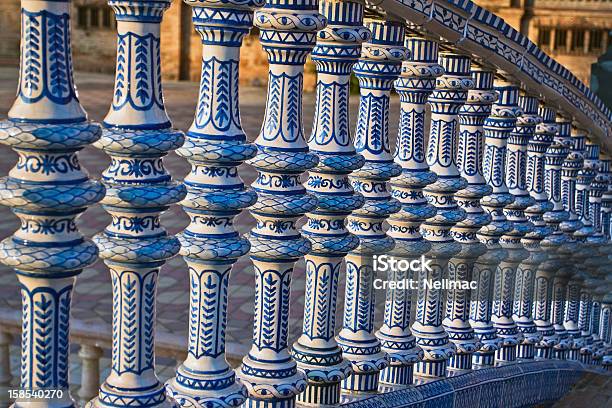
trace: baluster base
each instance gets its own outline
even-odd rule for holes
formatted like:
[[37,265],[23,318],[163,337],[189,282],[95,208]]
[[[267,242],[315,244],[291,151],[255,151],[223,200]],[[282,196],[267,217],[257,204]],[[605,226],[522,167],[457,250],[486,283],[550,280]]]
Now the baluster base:
[[323,407],[333,407],[338,405],[340,400],[341,388],[340,382],[332,383],[310,383],[306,387],[305,391],[298,395],[296,399],[298,406],[315,406],[320,408]]
[[182,366],[177,371],[177,376],[169,380],[165,385],[167,394],[181,407],[198,408],[221,407],[239,407],[244,403],[248,395],[245,387],[235,379],[235,374],[230,367],[225,373],[207,374],[199,374]]
[[475,352],[472,357],[473,368],[477,368],[489,366],[493,365],[495,361],[495,351],[489,352]]
[[319,348],[312,348],[300,342],[301,338],[294,345],[291,352],[292,356],[296,362],[299,371],[305,375],[307,381],[306,390],[297,396],[298,405],[317,405],[315,406],[327,405],[336,406],[340,399],[340,382],[344,379],[351,375],[352,371],[351,365],[349,361],[343,358],[341,348],[337,346],[327,350]]
[[567,360],[569,355],[569,350],[565,349],[553,349],[553,358],[556,359],[563,360]]
[[374,372],[366,373],[354,373],[346,379],[342,381],[341,386],[342,390],[346,391],[359,392],[373,392],[377,391],[379,383],[379,370]]
[[414,372],[415,377],[440,378],[446,377],[447,360],[427,360],[417,362],[415,371]]
[[535,345],[533,344],[519,344],[517,350],[517,357],[520,359],[534,359],[535,355]]
[[390,365],[386,368],[381,371],[379,377],[379,382],[383,384],[394,385],[411,385],[413,381],[414,364],[403,364],[401,365]]
[[535,349],[536,353],[535,357],[538,359],[551,359],[552,357],[552,347],[547,347],[537,346],[536,344]]
[[497,363],[505,364],[515,362],[517,357],[517,345],[503,345],[500,349],[495,352],[495,359]]
[[575,361],[579,361],[580,355],[580,349],[578,348],[573,348],[569,350],[568,349],[567,360]]
[[464,370],[471,370],[473,362],[473,353],[459,353],[461,354],[456,354],[450,357],[448,364],[448,369],[451,370],[463,371]]

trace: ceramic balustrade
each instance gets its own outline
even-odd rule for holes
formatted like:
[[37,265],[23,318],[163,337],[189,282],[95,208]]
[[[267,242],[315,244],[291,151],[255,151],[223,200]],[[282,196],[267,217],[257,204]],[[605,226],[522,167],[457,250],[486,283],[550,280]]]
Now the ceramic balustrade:
[[340,383],[352,373],[350,362],[343,357],[341,349],[335,339],[338,284],[340,272],[344,265],[344,258],[348,252],[356,249],[360,240],[345,228],[345,218],[364,204],[363,195],[354,192],[348,177],[351,172],[362,167],[365,159],[357,154],[353,145],[348,122],[349,114],[350,73],[360,55],[361,43],[370,38],[370,32],[363,25],[363,3],[352,1],[333,1],[323,0],[320,5],[320,12],[327,20],[327,26],[318,33],[317,43],[312,54],[317,70],[316,107],[313,130],[308,143],[311,151],[319,156],[319,165],[311,170],[306,186],[307,190],[318,198],[317,209],[307,214],[308,219],[302,233],[312,242],[312,251],[305,256],[306,270],[305,311],[301,336],[293,346],[292,353],[300,370],[306,375],[308,383],[305,391],[298,396],[298,402],[306,404],[337,405],[340,399]]
[[318,11],[318,0],[269,0],[255,14],[255,25],[260,29],[260,41],[268,57],[269,69],[266,106],[261,131],[255,142],[258,149],[257,156],[249,161],[259,173],[252,186],[258,195],[257,203],[249,208],[256,221],[256,225],[249,235],[251,246],[250,255],[255,269],[255,314],[252,346],[238,370],[238,376],[247,389],[248,397],[244,407],[289,408],[295,406],[296,396],[306,388],[306,377],[289,354],[288,337],[290,286],[294,266],[297,260],[311,251],[312,246],[309,240],[300,235],[295,222],[304,214],[312,212],[317,206],[317,199],[302,186],[300,176],[307,170],[317,166],[318,157],[310,152],[304,136],[302,110],[303,75],[306,58],[315,46],[317,31],[325,27],[326,19]]
[[501,342],[500,346],[495,355],[496,363],[506,363],[516,360],[517,347],[522,337],[512,317],[513,299],[515,287],[516,270],[520,261],[528,257],[528,253],[523,247],[520,241],[523,236],[531,230],[531,225],[518,219],[516,223],[508,218],[514,217],[530,204],[530,200],[516,202],[517,200],[509,191],[505,178],[514,178],[515,166],[507,166],[507,147],[508,139],[515,126],[518,116],[523,112],[518,105],[519,88],[507,79],[496,80],[495,88],[499,95],[498,101],[493,104],[491,115],[486,119],[484,127],[486,144],[483,166],[487,182],[492,188],[492,194],[482,199],[483,206],[492,216],[492,229],[484,228],[481,234],[494,242],[498,242],[506,252],[495,272],[492,314],[493,325]]
[[[564,241],[558,250],[562,260],[560,267],[555,273],[552,284],[551,320],[559,342],[553,347],[553,356],[558,359],[566,359],[572,346],[572,340],[569,336],[563,324],[565,312],[567,286],[572,272],[572,264],[568,261],[574,252],[574,242],[573,233],[581,227],[577,219],[572,218],[572,214],[565,206],[565,198],[567,186],[564,174],[567,170],[567,166],[573,166],[574,155],[570,151],[573,144],[571,137],[571,121],[558,113],[556,119],[558,131],[553,144],[547,151],[547,157],[550,164],[546,167],[547,175],[550,171],[550,179],[547,185],[554,204],[553,212],[563,212],[565,220],[559,223],[558,229],[564,236]],[[554,187],[555,183],[559,188]]]
[[[574,234],[582,245],[583,249],[588,256],[586,260],[590,259],[597,256],[598,250],[597,239],[595,239],[595,232],[591,218],[591,189],[598,174],[599,162],[599,147],[588,140],[585,146],[585,158],[583,168],[579,173],[577,183],[577,196],[576,205],[579,216],[583,226]],[[592,293],[587,284],[587,281],[590,277],[589,270],[584,266],[580,272],[580,277],[585,280],[580,292],[578,324],[581,335],[579,357],[581,362],[588,364],[593,363],[593,341],[590,330],[591,324],[592,300]]]
[[[483,126],[491,111],[491,106],[497,99],[498,93],[492,89],[495,72],[492,68],[472,66],[472,76],[474,87],[468,91],[467,101],[460,109],[459,119],[460,123],[457,153],[457,166],[461,175],[468,182],[467,187],[455,193],[455,200],[466,213],[466,218],[455,225],[451,231],[454,239],[461,244],[461,251],[449,261],[448,279],[459,281],[477,281],[477,296],[472,300],[472,289],[447,289],[446,313],[443,324],[451,342],[455,345],[455,353],[449,360],[448,370],[468,370],[472,368],[472,360],[474,352],[488,346],[480,342],[479,337],[484,335],[482,323],[490,322],[490,310],[489,303],[491,294],[486,287],[487,282],[483,279],[487,272],[483,272],[481,267],[473,266],[478,258],[487,252],[487,247],[477,238],[477,232],[491,221],[491,216],[480,206],[480,199],[492,192],[492,187],[487,184],[482,172],[482,160],[484,141]],[[478,316],[483,307],[487,309],[488,316]]]
[[573,251],[570,262],[575,265],[570,270],[570,274],[567,286],[565,312],[563,325],[571,342],[568,353],[566,358],[575,361],[579,360],[579,352],[582,345],[582,339],[578,323],[578,319],[580,304],[580,291],[585,279],[581,274],[580,267],[588,257],[588,251],[578,237],[577,233],[583,225],[578,212],[577,201],[577,193],[579,174],[583,171],[585,150],[586,135],[583,130],[577,127],[572,127],[571,134],[572,142],[569,155],[563,163],[562,172],[562,197],[565,210],[569,212],[569,217],[568,223],[574,223],[576,229],[568,237],[571,243]]
[[[401,75],[395,82],[395,88],[400,97],[400,108],[399,131],[393,160],[401,167],[402,173],[391,180],[392,197],[396,198],[401,204],[400,211],[390,216],[388,220],[390,227],[388,234],[395,240],[395,247],[389,254],[400,259],[414,260],[420,257],[431,249],[430,243],[422,238],[419,229],[421,223],[435,214],[435,208],[428,203],[423,193],[423,188],[435,181],[437,176],[429,170],[426,160],[425,131],[426,121],[425,110],[427,99],[435,87],[436,78],[443,74],[443,69],[438,63],[438,43],[425,37],[410,35],[404,42],[410,54],[407,60],[402,63]],[[381,371],[380,381],[385,384],[408,385],[413,382],[414,365],[423,355],[422,351],[416,344],[416,339],[410,330],[411,304],[411,290],[394,290],[388,292],[388,300],[385,307],[386,324],[377,334],[389,356],[389,366]],[[414,278],[414,273],[398,271],[389,274],[389,278],[395,280]]]
[[378,334],[382,341],[373,334],[375,303],[373,281],[376,277],[372,257],[387,253],[394,247],[394,240],[384,232],[383,223],[387,217],[400,210],[400,203],[392,197],[387,187],[388,180],[400,174],[400,166],[394,163],[389,144],[389,117],[390,95],[394,80],[400,75],[402,61],[408,56],[403,43],[405,33],[403,23],[388,20],[367,23],[373,37],[362,45],[361,57],[353,69],[360,86],[359,108],[354,140],[355,150],[365,158],[365,165],[350,176],[353,188],[365,197],[365,204],[348,217],[348,229],[360,239],[360,245],[346,256],[346,280],[344,305],[343,326],[337,338],[344,355],[352,364],[353,374],[342,382],[342,389],[346,391],[366,392],[378,389],[380,371],[389,365],[389,357],[382,347],[383,342],[388,346],[387,327],[391,316],[386,316],[385,323]]
[[543,339],[535,345],[536,358],[552,358],[552,347],[558,343],[550,318],[550,312],[552,297],[552,280],[557,267],[552,253],[558,247],[550,240],[553,232],[549,216],[555,205],[549,200],[548,191],[545,180],[546,154],[548,149],[552,144],[558,129],[555,120],[555,111],[547,106],[541,105],[538,112],[543,122],[537,125],[533,141],[530,145],[530,154],[528,158],[528,183],[530,187],[530,193],[536,201],[535,205],[528,208],[526,212],[539,233],[541,233],[543,238],[540,245],[546,257],[537,267],[535,281],[535,293],[532,311],[534,322]]
[[178,239],[167,234],[159,218],[160,214],[185,197],[186,191],[182,184],[173,180],[164,167],[162,157],[184,144],[183,133],[172,128],[164,106],[161,80],[160,27],[164,11],[170,7],[170,1],[159,2],[110,0],[108,4],[114,10],[117,21],[117,61],[112,104],[104,120],[102,136],[95,146],[103,150],[111,157],[111,162],[101,175],[107,194],[102,201],[103,208],[111,215],[111,223],[93,239],[100,249],[100,256],[109,268],[112,282],[113,314],[112,330],[113,342],[111,372],[101,387],[97,398],[88,403],[86,407],[125,407],[145,404],[152,407],[176,407],[175,401],[166,397],[166,390],[155,374],[155,330],[157,282],[160,269],[166,260],[176,255],[181,247]]
[[512,318],[516,322],[518,331],[523,335],[517,349],[517,357],[521,359],[533,359],[535,355],[535,346],[541,339],[541,335],[537,330],[533,320],[532,307],[534,296],[536,268],[545,259],[540,249],[540,242],[544,237],[540,227],[535,226],[526,215],[526,210],[536,204],[536,200],[529,194],[527,182],[527,163],[529,159],[528,151],[537,126],[542,120],[538,113],[539,102],[536,96],[525,93],[519,96],[518,103],[523,113],[517,118],[516,125],[508,140],[508,155],[507,164],[508,168],[515,167],[514,171],[508,171],[507,183],[510,193],[515,196],[515,201],[524,203],[524,207],[513,213],[508,214],[508,218],[516,223],[528,222],[531,228],[520,241],[529,254],[517,267],[515,284],[514,301]]
[[202,44],[202,61],[200,85],[195,116],[184,145],[176,152],[190,162],[192,171],[184,178],[188,193],[182,204],[190,219],[190,224],[179,237],[182,255],[187,263],[190,295],[187,358],[176,370],[176,376],[167,382],[166,390],[182,407],[239,406],[247,399],[246,387],[236,380],[235,372],[225,359],[225,338],[227,320],[229,281],[233,266],[237,259],[249,252],[250,243],[237,233],[233,219],[245,208],[254,204],[257,197],[253,190],[246,188],[238,173],[238,166],[243,162],[254,157],[257,152],[256,146],[249,143],[242,127],[239,108],[239,63],[242,40],[253,24],[253,9],[262,5],[264,1],[232,2],[221,3],[205,0],[187,0],[187,4],[192,6],[192,19],[196,32],[200,35]]
[[[459,111],[468,98],[468,92],[474,85],[471,75],[471,57],[450,51],[444,51],[439,53],[439,64],[444,70],[444,74],[436,79],[436,87],[428,98],[431,111],[429,141],[425,160],[431,171],[437,174],[437,180],[424,188],[426,199],[436,208],[436,215],[422,223],[421,232],[424,238],[431,243],[431,249],[426,255],[431,261],[429,270],[421,270],[417,275],[418,281],[438,281],[447,275],[448,261],[460,252],[462,246],[455,241],[451,233],[452,226],[466,218],[465,211],[459,207],[453,195],[467,186],[467,181],[461,177],[457,167],[456,148],[456,134],[459,128]],[[443,290],[419,285],[417,311],[412,328],[417,341],[424,353],[423,359],[417,363],[415,374],[422,381],[446,376],[447,361],[454,354],[454,345],[449,342],[449,337],[442,324],[444,312],[443,307]]]
[[[76,220],[87,208],[103,198],[105,190],[101,183],[89,179],[87,171],[81,166],[77,152],[101,137],[100,125],[90,122],[78,99],[74,81],[71,50],[70,1],[41,1],[23,0],[21,4],[21,51],[17,97],[8,113],[8,119],[0,122],[0,143],[12,148],[18,154],[18,162],[0,182],[0,204],[10,207],[21,222],[19,229],[0,243],[0,259],[3,264],[15,269],[19,281],[22,304],[21,314],[22,320],[20,374],[20,390],[59,390],[49,397],[35,403],[41,407],[77,407],[69,391],[69,340],[71,299],[77,276],[98,259],[97,246],[79,232]],[[28,399],[20,399],[14,407],[32,406]]]
[[599,328],[601,307],[601,303],[605,294],[602,285],[602,281],[609,266],[608,256],[610,247],[603,231],[601,220],[602,199],[603,195],[607,190],[608,184],[606,165],[600,158],[598,161],[598,172],[590,186],[589,195],[589,202],[590,218],[592,222],[594,232],[590,240],[594,244],[596,253],[594,257],[586,260],[585,265],[588,275],[585,281],[585,285],[591,296],[591,309],[590,324],[588,328],[589,336],[588,342],[592,342],[592,364],[600,364],[603,356],[602,351],[602,343],[599,337]]
[[[612,193],[610,161],[594,140],[584,145],[591,128],[604,145],[610,114],[568,74],[560,91],[553,81],[522,81],[540,68],[530,65],[533,52],[523,51],[522,72],[508,73],[507,57],[492,49],[482,54],[473,31],[485,23],[477,6],[435,3],[431,9],[470,13],[461,40],[438,53],[440,36],[456,41],[454,20],[442,22],[434,11],[419,21],[420,8],[387,2],[374,7],[357,0],[184,0],[192,9],[193,24],[202,41],[202,67],[195,118],[186,135],[173,128],[163,105],[160,24],[171,0],[108,0],[117,18],[117,62],[112,103],[102,127],[88,121],[73,85],[68,0],[22,0],[22,54],[17,98],[6,121],[0,122],[0,141],[18,152],[18,163],[0,183],[0,203],[9,206],[21,220],[21,229],[0,244],[2,262],[16,269],[23,302],[21,389],[57,388],[65,391],[37,407],[77,407],[68,390],[70,299],[76,276],[100,256],[110,268],[113,290],[112,371],[98,391],[101,349],[87,344],[81,346],[82,380],[78,395],[90,407],[224,407],[291,408],[295,406],[338,406],[363,392],[381,392],[519,358],[569,359],[612,369],[610,278]],[[180,252],[187,264],[190,293],[187,357],[164,387],[155,374],[156,281],[162,264]],[[255,317],[251,349],[236,372],[227,362],[225,353],[230,273],[238,258],[249,253],[255,268]],[[269,63],[267,98],[261,131],[254,144],[248,143],[239,115],[239,69],[241,41],[255,23]],[[477,290],[419,288],[414,321],[410,289],[388,289],[381,323],[376,333],[373,256],[386,254],[403,259],[430,258],[432,270],[413,273],[391,269],[385,280],[477,281]],[[296,261],[304,257],[306,285],[301,337],[289,348],[289,311],[291,279]],[[311,53],[317,72],[314,126],[307,142],[303,132],[302,101],[304,64]],[[74,220],[100,199],[113,221],[91,242],[80,235]],[[76,153],[91,143],[112,157],[100,183],[89,179]],[[169,236],[160,222],[160,214],[180,201],[191,223],[178,237]],[[165,170],[162,157],[174,150],[192,164],[183,186]],[[399,132],[394,153],[388,139],[392,86],[400,96]],[[0,332],[0,391],[10,387],[9,336]],[[349,129],[350,73],[359,80],[360,96],[354,142]],[[247,207],[256,219],[256,226],[245,239],[236,230],[233,219]],[[336,338],[337,292],[346,268],[343,327]],[[241,179],[237,168],[247,160],[259,172],[251,190]],[[365,9],[388,18],[363,25]],[[511,39],[505,34],[495,42],[500,50]],[[558,105],[539,105],[538,95]],[[550,75],[565,75],[547,64]],[[298,220],[305,214],[306,224],[299,231]],[[28,402],[17,401],[15,407],[30,407]],[[551,88],[565,98],[551,98]],[[426,122],[426,104],[432,112]]]

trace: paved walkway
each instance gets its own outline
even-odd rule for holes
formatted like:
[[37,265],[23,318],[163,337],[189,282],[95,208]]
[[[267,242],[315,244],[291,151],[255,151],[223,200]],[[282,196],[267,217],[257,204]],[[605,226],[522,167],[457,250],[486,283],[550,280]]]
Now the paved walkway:
[[[71,315],[82,325],[97,330],[111,326],[111,283],[106,267],[101,261],[86,270],[78,277]],[[176,335],[185,338],[187,329],[188,283],[187,270],[182,258],[176,257],[167,263],[162,270],[158,287],[158,333]],[[252,328],[254,291],[252,266],[248,257],[243,257],[236,265],[230,280],[228,343],[229,348],[239,355],[248,350]],[[112,93],[113,77],[91,74],[77,74],[76,78],[80,99],[92,120],[101,121],[107,112]],[[197,84],[175,82],[164,85],[167,110],[176,127],[185,131],[190,125],[197,97]],[[241,98],[242,122],[250,141],[254,140],[259,130],[265,104],[265,89],[241,87]],[[290,322],[290,343],[300,335],[303,312],[304,278],[303,262],[298,262],[292,283]],[[18,293],[18,282],[13,271],[0,265],[0,311],[11,311],[17,319],[20,312],[20,297]],[[17,70],[0,67],[0,119],[4,118],[13,101],[17,82]],[[79,228],[85,235],[90,237],[104,229],[110,220],[108,216],[98,204],[83,214],[79,221]],[[80,155],[80,160],[94,178],[98,178],[109,161],[106,154],[88,146]],[[188,219],[179,207],[175,206],[161,218],[171,234],[179,232],[187,225]],[[6,208],[0,206],[0,240],[11,234],[18,228],[17,218]],[[164,162],[175,178],[182,179],[189,169],[189,165],[183,158],[171,153]],[[9,149],[0,144],[0,176],[5,176],[16,161],[16,155]],[[310,134],[314,109],[314,95],[308,93],[304,99],[305,134]],[[237,224],[240,231],[244,233],[250,230],[254,223],[252,217],[245,212],[239,218]],[[393,140],[397,130],[399,103],[397,98],[392,104],[391,131]],[[249,185],[254,179],[255,173],[251,166],[245,165],[240,169],[243,178]],[[354,121],[358,99],[354,97],[351,101],[351,114]],[[376,321],[381,322],[383,309],[379,306]],[[339,301],[339,313],[342,313],[342,297]],[[379,303],[384,300],[379,292]]]

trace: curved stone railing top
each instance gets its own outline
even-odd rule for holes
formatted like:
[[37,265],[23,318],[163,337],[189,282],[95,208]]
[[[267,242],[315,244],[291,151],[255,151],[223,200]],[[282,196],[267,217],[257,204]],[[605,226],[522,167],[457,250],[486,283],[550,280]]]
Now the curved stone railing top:
[[465,51],[471,53],[521,82],[522,86],[530,92],[538,94],[546,101],[577,121],[581,127],[589,130],[606,151],[612,151],[612,141],[609,137],[612,133],[612,112],[595,94],[566,68],[547,55],[525,36],[513,28],[500,17],[468,0],[375,0],[367,4],[383,9],[392,16],[411,22],[436,35],[443,37]]

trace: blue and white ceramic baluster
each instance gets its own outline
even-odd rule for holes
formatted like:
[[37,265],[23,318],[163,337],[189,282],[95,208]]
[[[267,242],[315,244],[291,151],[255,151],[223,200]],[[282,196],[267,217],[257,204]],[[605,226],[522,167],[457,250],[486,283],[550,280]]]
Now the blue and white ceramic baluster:
[[578,214],[577,201],[577,187],[579,175],[583,168],[586,136],[582,130],[573,127],[571,131],[572,144],[569,155],[564,162],[562,170],[562,197],[565,209],[569,212],[570,216],[568,223],[573,223],[578,227],[571,235],[570,239],[573,244],[573,252],[571,260],[574,265],[571,275],[567,284],[565,313],[563,324],[568,336],[572,340],[566,359],[577,361],[579,357],[579,351],[582,346],[582,339],[578,325],[578,320],[580,296],[580,291],[584,280],[580,273],[580,267],[588,257],[583,247],[583,243],[578,238],[576,233],[583,226]]
[[367,25],[372,34],[371,41],[363,44],[361,57],[353,69],[360,83],[360,101],[355,138],[356,151],[365,157],[365,165],[350,176],[355,191],[363,194],[366,200],[363,207],[355,211],[348,218],[348,230],[359,237],[361,245],[346,256],[346,282],[343,327],[337,338],[345,357],[351,362],[353,374],[342,382],[342,390],[362,392],[374,391],[378,388],[379,372],[388,365],[387,357],[373,331],[375,304],[373,284],[375,274],[372,257],[389,252],[395,244],[383,229],[383,223],[386,218],[400,209],[399,202],[392,198],[387,188],[387,181],[400,173],[400,167],[394,163],[390,150],[388,133],[389,119],[390,91],[401,70],[401,61],[406,58],[406,50],[403,46],[404,26],[400,23],[389,21],[381,22],[375,21]]
[[363,196],[355,194],[348,177],[351,172],[363,166],[365,160],[355,152],[348,123],[349,111],[350,73],[360,54],[361,42],[369,38],[370,32],[362,26],[363,4],[355,1],[342,1],[322,0],[319,11],[328,19],[327,27],[318,32],[318,40],[312,55],[318,72],[316,109],[313,129],[309,142],[310,149],[319,156],[319,165],[311,171],[306,186],[307,190],[318,197],[318,208],[307,215],[308,221],[301,231],[312,243],[312,251],[305,256],[306,272],[305,308],[302,335],[293,346],[292,353],[300,370],[306,375],[308,383],[306,390],[297,397],[298,402],[309,405],[336,406],[340,399],[340,383],[351,374],[351,365],[342,355],[342,351],[335,339],[338,281],[345,254],[358,247],[359,239],[345,229],[345,219],[352,212],[364,204]]
[[[500,348],[496,352],[496,361],[502,363],[513,362],[516,358],[517,346],[522,337],[512,317],[513,299],[515,287],[516,269],[521,260],[526,259],[528,255],[519,240],[532,228],[528,223],[510,221],[507,216],[508,212],[520,219],[520,210],[528,206],[528,202],[522,201],[513,206],[515,199],[506,185],[506,156],[508,139],[515,126],[518,117],[522,112],[518,104],[519,90],[517,86],[505,80],[495,80],[495,89],[499,94],[497,102],[493,104],[491,115],[487,118],[484,125],[485,137],[485,151],[483,161],[483,171],[488,184],[493,188],[492,194],[483,198],[482,205],[492,216],[492,222],[481,230],[481,234],[494,242],[498,240],[503,249],[507,251],[495,273],[492,319],[497,335],[501,340]],[[509,172],[513,173],[517,170],[510,165]]]
[[[476,236],[487,248],[486,252],[474,262],[472,279],[477,282],[477,288],[472,292],[469,311],[470,315],[469,321],[481,346],[472,354],[472,361],[475,368],[485,367],[493,364],[495,353],[501,346],[501,340],[497,335],[491,319],[495,272],[505,253],[499,244],[479,234],[482,229],[493,221],[488,211],[484,211],[488,216],[488,222],[476,231]],[[487,90],[491,95],[491,100],[482,113],[483,117],[479,117],[478,126],[474,129],[480,134],[482,149],[480,155],[484,154],[484,124],[492,109],[491,104],[497,100],[499,94],[493,88],[495,73],[493,69],[486,77],[487,83],[483,90]],[[487,182],[483,174],[482,179],[484,192],[483,197],[490,195],[494,189]],[[465,105],[463,109],[465,111],[469,105]],[[482,168],[482,157],[479,161]]]
[[[559,247],[558,240],[564,241],[564,235],[554,234],[554,226],[558,226],[555,216],[564,217],[564,212],[553,213],[554,206],[551,196],[549,202],[549,184],[552,179],[545,170],[547,163],[550,167],[550,157],[546,152],[553,143],[558,127],[555,121],[555,110],[545,105],[540,105],[539,114],[542,118],[542,123],[537,125],[534,140],[538,146],[538,155],[531,156],[528,165],[532,167],[531,190],[532,197],[536,199],[537,216],[532,218],[534,225],[539,229],[541,220],[543,220],[547,228],[544,233],[545,237],[540,243],[542,251],[546,255],[546,259],[540,263],[536,272],[535,294],[533,308],[533,316],[537,329],[542,336],[542,340],[536,345],[536,358],[552,358],[552,349],[558,342],[550,317],[552,297],[552,286],[554,274],[559,263],[554,253]],[[535,212],[534,208],[527,208],[527,212]],[[541,219],[539,215],[541,210],[543,214]]]
[[255,142],[258,148],[258,155],[250,161],[259,174],[252,186],[258,194],[258,202],[250,208],[257,224],[249,235],[255,274],[255,315],[252,346],[238,371],[238,376],[248,389],[249,397],[245,404],[246,408],[290,408],[295,406],[296,395],[304,391],[306,384],[305,377],[289,354],[288,343],[288,331],[291,275],[296,261],[311,250],[311,243],[301,235],[295,224],[303,214],[313,211],[317,205],[316,197],[307,193],[300,180],[301,174],[317,165],[318,157],[310,152],[304,137],[302,114],[303,71],[307,56],[315,46],[317,31],[324,27],[326,18],[318,14],[318,0],[269,0],[255,15],[255,24],[260,30],[260,41],[268,56],[269,70],[266,109],[261,131]]
[[111,156],[111,163],[103,174],[103,181],[107,189],[106,195],[102,202],[104,209],[112,216],[112,221],[103,232],[94,237],[102,258],[109,268],[113,287],[113,342],[111,372],[101,387],[97,398],[88,403],[88,407],[129,407],[134,406],[175,407],[174,400],[166,398],[165,388],[155,374],[155,329],[157,280],[160,268],[168,258],[175,256],[181,248],[178,239],[168,234],[160,223],[159,214],[185,197],[186,191],[183,185],[174,181],[163,166],[162,157],[183,144],[183,133],[172,128],[164,107],[161,81],[160,28],[163,12],[171,5],[170,1],[155,2],[110,0],[109,4],[113,9],[117,19],[118,41],[114,97],[109,112],[104,120],[103,136],[95,145]]
[[[564,324],[565,311],[568,282],[573,268],[570,260],[576,249],[573,235],[581,226],[576,216],[572,219],[572,214],[565,205],[566,200],[564,196],[569,194],[567,177],[569,167],[574,168],[578,171],[578,166],[582,164],[582,159],[570,151],[573,144],[571,136],[571,121],[558,113],[556,120],[558,131],[553,145],[548,149],[547,154],[554,156],[554,164],[551,171],[546,170],[552,179],[548,186],[557,185],[554,189],[553,200],[555,207],[559,207],[566,215],[566,219],[559,224],[559,229],[565,237],[565,243],[557,250],[562,259],[560,266],[556,271],[553,281],[551,312],[553,326],[560,342],[553,349],[553,356],[558,359],[567,359],[573,341],[566,331]],[[547,170],[552,168],[548,165]]]
[[[452,281],[472,281],[475,260],[486,252],[487,248],[477,237],[477,232],[491,221],[491,216],[480,206],[480,199],[491,192],[492,188],[487,184],[482,172],[482,157],[484,146],[484,135],[483,128],[485,120],[491,112],[491,106],[497,99],[497,92],[493,90],[494,70],[472,66],[472,75],[475,88],[468,90],[468,97],[459,114],[460,128],[457,155],[457,165],[461,175],[468,183],[467,187],[455,193],[455,200],[466,213],[466,218],[455,225],[451,231],[454,239],[461,244],[461,252],[449,261],[448,279]],[[446,313],[443,325],[451,341],[455,346],[455,353],[449,360],[448,370],[468,370],[472,368],[473,353],[483,347],[470,324],[470,305],[485,299],[471,300],[472,289],[447,289]],[[480,280],[482,268],[477,268],[476,280]]]
[[7,120],[0,122],[0,143],[13,148],[18,155],[18,162],[0,182],[0,204],[10,207],[21,221],[20,229],[0,243],[0,258],[2,263],[16,270],[21,289],[22,307],[21,372],[20,388],[24,390],[59,390],[53,397],[33,402],[20,401],[15,403],[15,407],[67,408],[77,406],[70,395],[68,378],[70,345],[69,336],[71,297],[76,278],[82,270],[95,262],[98,255],[97,247],[79,232],[75,222],[78,216],[104,196],[104,188],[101,183],[89,180],[86,170],[80,165],[77,152],[100,137],[100,125],[89,122],[77,97],[70,51],[70,1],[44,1],[22,0],[21,5],[21,46],[20,77],[16,100],[9,111]]
[[[471,77],[471,62],[468,56],[450,52],[440,52],[439,62],[445,73],[436,79],[436,88],[429,97],[428,101],[431,107],[431,118],[429,142],[426,159],[429,169],[438,175],[438,179],[424,189],[428,201],[436,208],[437,212],[435,216],[426,220],[421,227],[421,232],[426,240],[431,243],[432,248],[426,256],[432,259],[429,270],[424,268],[417,273],[418,283],[427,280],[431,282],[440,281],[446,273],[449,260],[461,251],[461,245],[454,240],[451,234],[452,227],[465,218],[465,211],[459,207],[453,195],[467,186],[467,181],[461,177],[456,164],[456,134],[459,127],[459,111],[468,98],[468,90],[472,88],[474,83]],[[424,379],[445,377],[448,359],[454,354],[454,345],[450,342],[442,324],[444,314],[443,305],[443,291],[419,284],[418,303],[413,329],[417,342],[424,352],[423,360],[418,363],[415,373],[421,383]]]
[[[401,202],[402,207],[399,212],[390,216],[388,220],[390,225],[389,234],[395,241],[395,247],[390,254],[398,259],[415,260],[431,249],[431,244],[424,240],[419,231],[420,223],[436,214],[435,209],[424,197],[422,189],[436,180],[436,175],[428,169],[425,157],[425,107],[428,97],[435,87],[436,78],[444,72],[438,61],[438,43],[420,36],[409,36],[404,43],[411,55],[402,65],[402,74],[395,82],[395,88],[401,98],[399,132],[394,158],[395,162],[401,166],[403,172],[391,181],[392,196]],[[377,335],[389,357],[389,366],[381,371],[380,378],[381,383],[400,385],[412,385],[414,365],[422,355],[422,351],[416,345],[416,340],[410,329],[411,303],[411,289],[387,291],[387,300],[385,310],[385,322]],[[410,272],[397,271],[389,274],[389,279],[396,280],[414,278]]]
[[602,198],[608,187],[608,181],[606,167],[606,163],[599,159],[598,173],[591,184],[589,191],[589,202],[590,218],[592,222],[594,232],[589,241],[594,245],[596,255],[586,260],[584,266],[589,275],[585,281],[585,287],[590,291],[591,297],[591,310],[590,325],[589,329],[590,337],[589,343],[592,343],[592,364],[600,364],[602,356],[601,349],[601,344],[599,336],[599,323],[600,319],[601,303],[604,293],[601,292],[602,277],[603,279],[609,267],[608,250],[608,242],[602,230],[601,218]]
[[253,21],[253,8],[261,6],[263,1],[217,3],[209,0],[187,0],[187,4],[193,6],[193,23],[202,40],[203,48],[201,80],[195,118],[187,134],[185,144],[177,152],[191,163],[192,169],[185,179],[187,194],[182,206],[190,218],[190,224],[179,237],[182,246],[180,253],[188,264],[190,288],[190,307],[187,358],[177,369],[176,376],[166,383],[167,392],[181,407],[238,407],[246,400],[246,388],[236,380],[234,371],[225,360],[225,338],[228,304],[228,285],[232,268],[237,259],[249,251],[249,242],[238,234],[234,225],[234,218],[243,209],[255,203],[256,195],[252,190],[246,189],[236,169],[243,162],[254,157],[257,151],[255,146],[247,142],[240,118],[238,89],[240,49],[243,37],[248,33]]
[[543,259],[539,244],[543,237],[538,227],[534,226],[525,215],[525,210],[536,203],[535,199],[528,192],[527,177],[528,146],[541,119],[538,115],[539,102],[536,96],[524,94],[519,96],[518,103],[523,113],[518,117],[514,130],[511,134],[508,143],[508,156],[507,167],[514,167],[515,171],[509,171],[507,182],[510,192],[515,198],[515,203],[527,203],[515,214],[508,214],[508,218],[516,224],[527,221],[531,224],[531,229],[520,241],[529,254],[517,267],[514,297],[513,318],[522,337],[517,349],[517,357],[523,359],[533,359],[535,354],[535,344],[542,340],[533,321],[532,312],[532,306],[534,295],[535,276],[536,268]]
[[[587,142],[585,146],[585,158],[582,170],[579,171],[576,188],[576,209],[579,216],[582,226],[574,235],[581,246],[585,262],[590,258],[597,256],[597,251],[596,244],[592,242],[594,231],[590,218],[590,206],[589,200],[591,185],[597,175],[599,164],[599,146],[591,143]],[[593,354],[592,339],[590,335],[591,299],[590,289],[584,284],[580,287],[579,300],[578,328],[580,332],[580,340],[578,341],[580,345],[579,356],[580,361],[586,364],[591,363]],[[579,271],[579,277],[583,280],[589,279],[589,275],[583,265]]]

